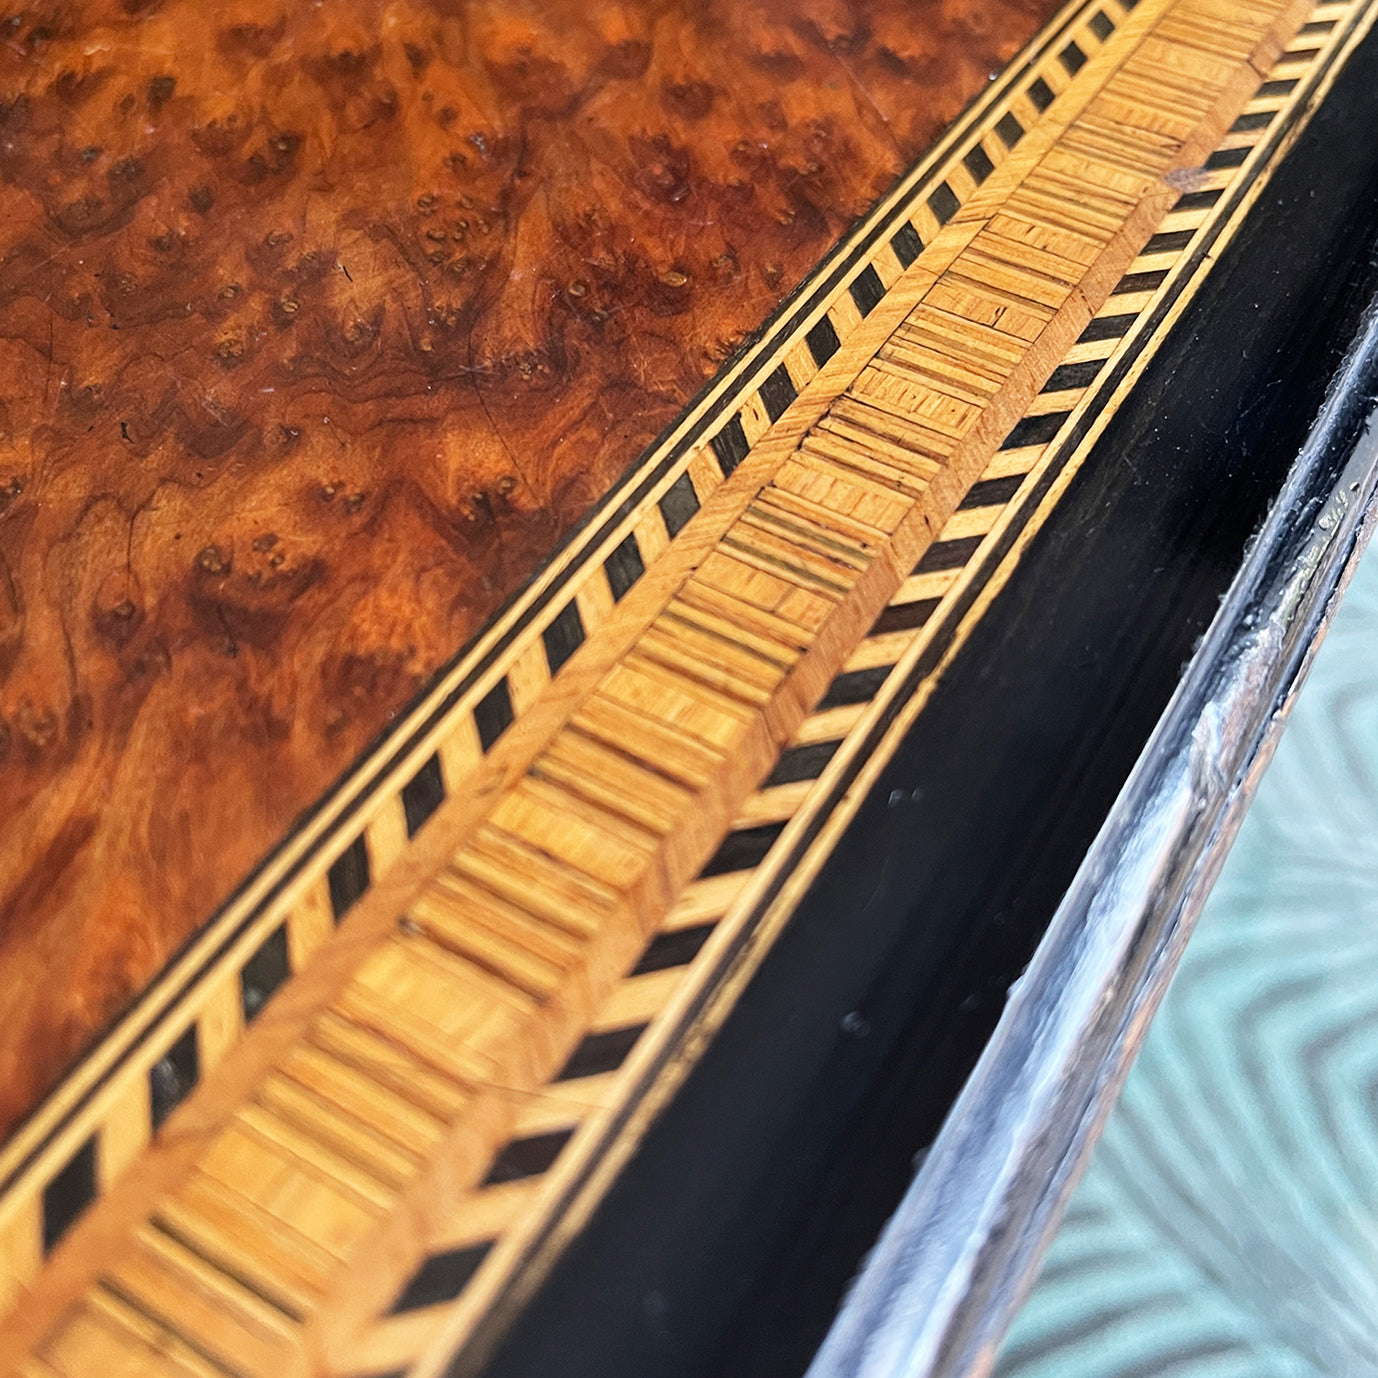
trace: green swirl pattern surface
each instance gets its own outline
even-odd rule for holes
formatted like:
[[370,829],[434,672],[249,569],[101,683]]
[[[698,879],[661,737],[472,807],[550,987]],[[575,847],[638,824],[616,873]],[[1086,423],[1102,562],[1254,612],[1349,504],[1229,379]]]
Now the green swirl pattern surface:
[[995,1367],[998,1378],[1323,1378],[1378,1373],[1378,552],[1361,564],[1115,1112]]

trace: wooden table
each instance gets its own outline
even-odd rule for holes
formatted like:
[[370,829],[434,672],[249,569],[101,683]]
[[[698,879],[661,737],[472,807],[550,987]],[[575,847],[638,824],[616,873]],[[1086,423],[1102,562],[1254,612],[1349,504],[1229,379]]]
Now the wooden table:
[[[898,933],[967,1000],[975,978],[901,906],[870,931],[862,865],[833,856],[859,809],[905,821],[931,784],[892,785],[885,773],[958,691],[964,732],[990,722],[1019,599],[1086,600],[1035,568],[1103,466],[1097,446],[1207,280],[1374,16],[1372,0],[1111,0],[690,6],[253,4],[50,5],[0,21],[0,615],[0,761],[12,815],[0,835],[0,1258],[0,1367],[29,1373],[426,1374],[522,1364],[523,1329],[492,1359],[514,1319],[607,1195],[639,1191],[621,1169],[667,1106],[680,1115],[731,1048],[777,984],[825,1015],[789,1052],[805,1105],[814,1068],[894,1022],[884,1058],[902,1058],[915,1012],[873,1013],[816,977],[849,969],[867,999]],[[1075,755],[1047,816],[1064,820],[1067,855],[1104,804]],[[633,1322],[690,1372],[698,1350],[627,1278]],[[1010,867],[1036,834],[1013,825],[962,875]],[[1032,885],[1031,914],[1000,953],[1014,965],[1048,908]],[[1242,541],[1268,491],[1268,470],[1233,514]],[[715,1199],[685,1171],[682,1226]],[[969,1054],[950,1050],[933,1104],[945,1105]],[[1127,674],[1137,654],[1106,624],[1095,635]],[[748,1305],[768,1246],[719,1307]],[[1152,675],[1193,626],[1178,608]],[[1182,537],[1193,589],[1211,551]],[[1081,731],[1042,704],[1050,742]],[[978,795],[957,790],[947,818],[967,821]],[[990,1011],[950,1037],[978,1047]],[[1117,750],[1143,739],[1129,713]]]

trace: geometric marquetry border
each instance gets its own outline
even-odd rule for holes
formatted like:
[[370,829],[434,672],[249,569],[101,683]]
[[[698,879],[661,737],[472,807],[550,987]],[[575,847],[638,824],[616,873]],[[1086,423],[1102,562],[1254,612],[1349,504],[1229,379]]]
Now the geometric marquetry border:
[[[640,1133],[633,1107],[640,1097],[652,1111],[686,1068],[682,1061],[656,1086],[650,1070],[683,1045],[693,1023],[681,1010],[696,1007],[699,1026],[721,1020],[731,995],[704,1010],[684,998],[696,989],[710,995],[729,971],[736,990],[755,963],[739,957],[764,929],[780,924],[830,851],[865,782],[883,766],[969,624],[1008,576],[1018,552],[1051,509],[1050,495],[1072,476],[1125,391],[1189,300],[1349,51],[1378,14],[1374,0],[1337,0],[1316,6],[1309,20],[1060,366],[785,751],[715,855],[677,905],[552,1086],[569,1088],[564,1116],[523,1129],[499,1155],[489,1178],[457,1212],[451,1247],[428,1257],[371,1332],[350,1375],[406,1374],[427,1378],[468,1339],[457,1372],[471,1373],[555,1257],[564,1213],[592,1206],[599,1164]],[[522,1206],[494,1211],[483,1200],[514,1195],[518,1185]]]

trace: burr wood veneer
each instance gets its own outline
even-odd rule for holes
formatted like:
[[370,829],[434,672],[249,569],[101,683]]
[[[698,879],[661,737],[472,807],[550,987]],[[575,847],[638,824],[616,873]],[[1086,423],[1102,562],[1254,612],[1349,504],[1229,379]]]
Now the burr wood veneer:
[[783,3],[421,2],[284,5],[272,0],[38,0],[0,12],[0,773],[8,817],[0,836],[0,1135],[18,1120],[446,659],[462,647],[845,229],[939,133],[1053,10],[1051,0],[787,0]]

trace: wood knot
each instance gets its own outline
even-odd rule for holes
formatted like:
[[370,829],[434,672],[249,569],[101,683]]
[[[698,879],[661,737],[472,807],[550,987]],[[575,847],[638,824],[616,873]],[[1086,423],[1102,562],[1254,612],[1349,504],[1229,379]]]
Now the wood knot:
[[197,554],[195,561],[196,567],[200,572],[213,577],[223,576],[229,572],[231,565],[229,554],[216,544],[208,544]]

